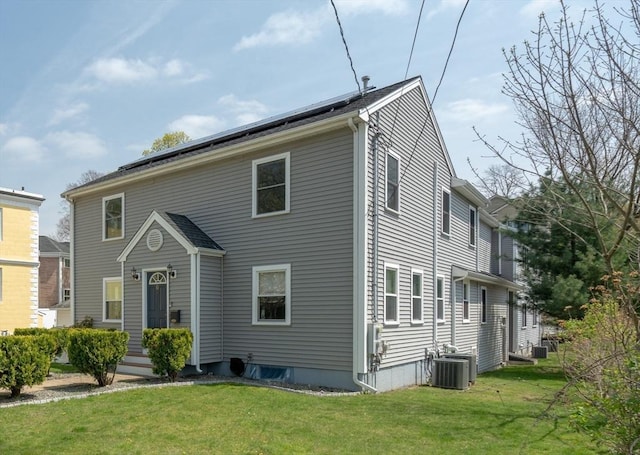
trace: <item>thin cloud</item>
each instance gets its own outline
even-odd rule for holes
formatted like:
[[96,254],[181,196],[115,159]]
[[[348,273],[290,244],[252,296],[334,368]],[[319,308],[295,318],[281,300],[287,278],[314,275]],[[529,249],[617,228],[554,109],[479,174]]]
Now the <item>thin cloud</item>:
[[86,68],[86,73],[91,76],[100,81],[108,83],[130,83],[153,79],[157,76],[158,71],[148,63],[138,59],[134,59],[128,60],[120,58],[104,58],[96,61]]
[[38,140],[28,136],[17,136],[8,140],[2,148],[2,154],[7,156],[14,161],[21,161],[31,163],[38,163],[43,161],[47,155],[47,148]]
[[45,138],[45,142],[54,146],[62,152],[67,158],[80,159],[91,159],[106,155],[108,151],[101,139],[91,133],[79,132],[61,131],[48,134]]
[[485,119],[502,114],[508,111],[509,107],[505,104],[497,103],[487,103],[479,99],[472,99],[468,98],[449,103],[443,113],[446,117],[459,122],[467,122],[476,121],[481,119]]
[[457,11],[461,10],[466,2],[466,0],[441,0],[436,7],[428,11],[427,15],[427,19],[430,19],[435,16],[441,13],[445,12],[449,10],[453,10]]
[[257,47],[283,45],[296,45],[305,44],[311,41],[320,34],[321,29],[327,18],[326,9],[322,9],[307,13],[290,10],[273,14],[267,20],[259,32],[248,36],[243,36],[239,42],[233,47],[235,51]]
[[191,115],[185,115],[168,124],[168,131],[184,131],[192,140],[211,135],[224,129],[225,122],[215,116]]
[[381,13],[387,15],[401,15],[407,13],[409,9],[408,4],[406,0],[336,0],[335,3],[340,14],[351,15],[377,13]]
[[535,18],[539,16],[542,12],[548,12],[556,9],[560,7],[560,0],[531,0],[518,11],[523,16],[531,18]]
[[263,104],[256,100],[240,100],[233,94],[229,94],[219,98],[217,103],[232,113],[235,117],[235,125],[241,125],[255,122],[264,118],[268,112],[268,108]]
[[51,118],[47,124],[49,126],[56,125],[64,121],[78,116],[85,112],[89,109],[89,105],[83,102],[79,102],[68,106],[64,108],[60,108],[55,110]]

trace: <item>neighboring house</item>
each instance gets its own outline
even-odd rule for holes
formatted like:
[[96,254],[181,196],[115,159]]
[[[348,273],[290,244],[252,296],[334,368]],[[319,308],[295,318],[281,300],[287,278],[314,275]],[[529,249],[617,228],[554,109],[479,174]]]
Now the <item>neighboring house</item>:
[[508,316],[509,320],[508,345],[509,352],[521,355],[531,355],[533,346],[540,346],[543,332],[543,326],[540,313],[526,292],[526,285],[523,275],[522,248],[508,232],[515,232],[516,227],[513,221],[517,213],[515,209],[505,197],[495,196],[490,199],[488,209],[492,216],[499,220],[501,224],[497,242],[501,246],[498,254],[499,260],[500,274],[507,279],[519,283],[522,287],[522,292],[509,295],[509,309]]
[[70,249],[69,242],[59,242],[46,236],[39,236],[40,259],[39,280],[39,307],[41,312],[52,315],[52,324],[44,325],[63,326],[72,325],[70,314]]
[[25,191],[0,188],[0,334],[12,334],[15,328],[38,327],[38,268],[39,264],[38,253],[39,208],[44,200],[43,196]]
[[97,327],[122,329],[131,333],[125,367],[149,365],[140,341],[145,327],[188,327],[195,335],[189,364],[197,370],[230,375],[230,365],[241,360],[249,364],[245,374],[258,379],[273,379],[354,389],[385,390],[427,382],[431,353],[447,344],[477,354],[480,371],[495,368],[507,360],[508,294],[521,288],[515,283],[498,275],[492,266],[493,236],[500,224],[485,211],[486,199],[469,183],[456,177],[420,77],[388,86],[335,98],[286,114],[181,145],[128,163],[114,172],[62,194],[71,204],[72,313],[74,322],[90,316]]

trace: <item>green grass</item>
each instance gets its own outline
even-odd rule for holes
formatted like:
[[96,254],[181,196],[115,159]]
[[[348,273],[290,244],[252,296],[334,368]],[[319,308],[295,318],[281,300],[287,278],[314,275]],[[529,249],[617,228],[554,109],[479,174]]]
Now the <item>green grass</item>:
[[51,364],[50,371],[51,374],[76,373],[79,372],[77,368],[70,364],[55,363],[55,362]]
[[479,376],[477,384],[467,391],[456,391],[426,387],[418,387],[381,394],[340,397],[317,397],[237,384],[203,385],[136,390],[54,403],[0,409],[0,453],[25,454],[37,453],[94,454],[196,454],[201,453],[280,454],[284,453],[343,454],[419,453],[424,454],[586,454],[599,453],[587,438],[572,431],[567,424],[567,410],[561,405],[554,407],[549,415],[540,415],[564,382],[555,360],[544,360],[537,366],[516,366]]

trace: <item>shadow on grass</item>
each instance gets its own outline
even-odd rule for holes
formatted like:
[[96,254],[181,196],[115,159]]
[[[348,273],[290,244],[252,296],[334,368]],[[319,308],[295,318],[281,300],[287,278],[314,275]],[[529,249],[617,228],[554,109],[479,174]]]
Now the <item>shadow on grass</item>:
[[557,365],[512,365],[501,369],[481,374],[481,378],[493,378],[505,380],[529,380],[534,381],[543,380],[566,381],[566,377],[561,367]]

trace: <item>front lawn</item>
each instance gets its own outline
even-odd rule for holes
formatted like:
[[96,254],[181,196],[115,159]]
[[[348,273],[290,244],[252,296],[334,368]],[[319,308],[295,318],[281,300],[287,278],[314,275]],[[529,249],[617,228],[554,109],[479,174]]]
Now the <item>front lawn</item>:
[[200,453],[245,454],[322,453],[483,454],[586,454],[597,453],[593,444],[585,437],[572,431],[567,424],[567,409],[561,405],[553,408],[549,415],[540,415],[564,381],[554,360],[548,359],[535,366],[515,366],[480,376],[475,386],[465,392],[425,387],[419,387],[382,394],[339,397],[318,397],[238,384],[203,385],[142,389],[54,403],[0,409],[0,453],[23,454],[40,453],[91,454],[195,454]]

